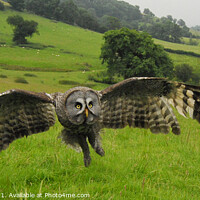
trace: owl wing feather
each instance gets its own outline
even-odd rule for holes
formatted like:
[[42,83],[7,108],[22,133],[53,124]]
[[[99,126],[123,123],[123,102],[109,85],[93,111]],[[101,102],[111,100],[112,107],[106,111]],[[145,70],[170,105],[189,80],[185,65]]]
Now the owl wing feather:
[[12,141],[19,138],[48,130],[50,126],[53,126],[55,122],[55,115],[53,103],[53,100],[49,94],[43,93],[30,92],[25,90],[13,89],[0,94],[0,151],[7,148]]
[[182,83],[168,81],[167,79],[161,78],[151,78],[140,77],[136,78],[130,78],[109,87],[99,92],[101,100],[102,112],[100,119],[101,127],[110,128],[122,128],[126,126],[150,129],[152,133],[163,133],[168,134],[171,128],[174,134],[180,134],[180,127],[172,108],[171,108],[170,104],[176,108],[179,113],[185,117],[186,117],[188,113],[190,117],[197,120],[200,124],[200,87],[198,86],[187,85]]

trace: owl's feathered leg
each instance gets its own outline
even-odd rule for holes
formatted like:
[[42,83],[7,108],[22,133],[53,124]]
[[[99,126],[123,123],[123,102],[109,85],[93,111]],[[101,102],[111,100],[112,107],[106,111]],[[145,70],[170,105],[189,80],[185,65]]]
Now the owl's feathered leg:
[[91,160],[89,148],[88,144],[86,140],[86,136],[84,135],[79,135],[78,140],[79,144],[81,147],[83,152],[84,158],[84,163],[87,168],[90,164]]
[[61,137],[64,142],[70,147],[79,152],[82,150],[84,157],[84,163],[86,167],[88,167],[91,161],[90,153],[88,144],[86,139],[87,137],[86,135],[78,134],[71,133],[68,129],[63,129],[61,133]]
[[104,156],[105,154],[105,153],[101,145],[101,141],[100,141],[101,139],[99,133],[93,133],[93,132],[87,135],[88,136],[88,140],[92,147],[95,151],[95,152],[101,156]]

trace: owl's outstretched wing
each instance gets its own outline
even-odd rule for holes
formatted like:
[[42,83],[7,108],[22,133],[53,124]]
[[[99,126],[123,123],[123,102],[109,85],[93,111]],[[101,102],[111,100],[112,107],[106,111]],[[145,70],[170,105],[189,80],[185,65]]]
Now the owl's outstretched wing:
[[55,121],[55,113],[53,103],[51,96],[45,93],[39,93],[31,92],[23,90],[13,89],[0,94],[0,151],[7,148],[12,141],[21,137],[41,132],[48,130],[50,126],[54,125]]
[[171,127],[174,134],[180,134],[180,127],[171,107],[170,104],[174,106],[180,114],[186,117],[188,113],[190,117],[197,120],[200,124],[200,87],[198,86],[187,85],[182,83],[176,82],[172,82],[162,78],[130,78],[109,87],[99,92],[101,97],[102,110],[102,114],[100,120],[102,127],[109,128],[122,128],[128,125],[132,127],[146,128],[151,130],[152,133],[169,133]]

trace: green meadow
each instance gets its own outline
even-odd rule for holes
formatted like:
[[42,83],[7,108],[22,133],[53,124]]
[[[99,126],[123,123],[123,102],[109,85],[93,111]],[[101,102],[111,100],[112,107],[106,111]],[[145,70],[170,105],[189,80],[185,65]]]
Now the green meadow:
[[[147,130],[128,128],[117,130],[106,129],[102,135],[102,141],[106,156],[100,157],[91,149],[92,161],[90,167],[84,168],[82,154],[74,151],[67,147],[57,138],[62,128],[58,121],[49,131],[14,141],[7,150],[0,152],[0,199],[71,199],[67,197],[55,196],[63,194],[76,195],[73,199],[117,200],[124,199],[164,199],[168,200],[175,199],[199,199],[200,193],[200,126],[196,121],[183,118],[177,114],[182,130],[181,136],[176,136],[171,133],[167,135],[160,134],[156,135],[152,134]],[[0,92],[15,88],[41,92],[63,92],[74,86],[83,85],[99,90],[109,86],[88,80],[89,75],[106,69],[99,59],[100,49],[103,42],[101,34],[47,19],[34,15],[7,10],[0,13]],[[15,46],[12,42],[12,29],[6,22],[7,16],[20,13],[25,19],[31,19],[38,22],[40,35],[36,35],[28,39],[29,45]],[[188,63],[199,71],[200,58],[169,53],[175,64]],[[189,51],[200,53],[200,47],[185,45],[174,44],[156,40],[160,44],[167,48]],[[23,194],[28,194],[33,197],[23,197]]]
[[[171,53],[169,53],[169,54],[173,61],[175,66],[180,64],[185,63],[191,65],[194,69],[195,70],[199,73],[200,71],[200,58],[198,57],[182,55]],[[196,46],[189,45],[183,44],[179,44],[163,41],[156,39],[154,39],[155,43],[159,44],[165,47],[166,48],[174,50],[180,50],[188,52],[193,52],[199,54],[200,54],[200,45]],[[200,40],[198,40],[199,41],[200,43]]]
[[[92,68],[100,68],[101,61],[97,58],[100,53],[100,48],[102,41],[102,35],[83,29],[75,27],[62,23],[51,20],[45,19],[41,17],[27,14],[23,13],[19,13],[10,11],[0,12],[0,16],[1,32],[0,31],[1,54],[0,61],[1,65],[5,63],[8,67],[17,66],[51,69],[51,68],[75,70],[87,67],[88,62]],[[7,24],[6,20],[9,15],[13,15],[15,14],[19,14],[23,17],[28,20],[34,19],[35,21],[39,23],[38,30],[39,28],[39,35],[35,34],[29,41],[32,45],[26,45],[19,47],[13,46],[12,41],[12,27]]]

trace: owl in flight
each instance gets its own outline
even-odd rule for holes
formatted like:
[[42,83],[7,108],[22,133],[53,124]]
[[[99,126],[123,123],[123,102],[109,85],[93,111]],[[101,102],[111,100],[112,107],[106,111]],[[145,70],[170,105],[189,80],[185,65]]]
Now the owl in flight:
[[96,91],[90,88],[84,87],[77,87],[70,89],[64,93],[54,93],[50,94],[44,93],[39,93],[16,89],[13,89],[0,94],[0,151],[7,148],[12,141],[19,138],[33,134],[46,131],[55,124],[55,115],[57,115],[59,121],[62,125],[63,129],[61,133],[61,137],[66,144],[78,150],[82,150],[84,159],[85,166],[89,166],[91,160],[88,142],[92,147],[96,153],[103,157],[104,151],[101,144],[100,130],[104,128],[123,128],[127,126],[149,129],[153,133],[162,133],[167,134],[171,130],[176,135],[180,134],[180,127],[172,108],[170,104],[182,115],[185,117],[188,115],[200,123],[200,86],[194,86],[176,82],[172,82],[162,78],[142,78],[130,78],[109,87],[100,91]]

